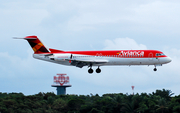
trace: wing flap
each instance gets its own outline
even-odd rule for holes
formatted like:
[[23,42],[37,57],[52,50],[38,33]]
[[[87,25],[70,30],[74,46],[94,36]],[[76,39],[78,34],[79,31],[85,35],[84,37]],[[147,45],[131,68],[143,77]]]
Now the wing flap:
[[76,60],[70,59],[72,60],[68,60],[71,61],[71,65],[81,68],[84,66],[86,66],[96,64],[101,64],[109,62],[106,60]]

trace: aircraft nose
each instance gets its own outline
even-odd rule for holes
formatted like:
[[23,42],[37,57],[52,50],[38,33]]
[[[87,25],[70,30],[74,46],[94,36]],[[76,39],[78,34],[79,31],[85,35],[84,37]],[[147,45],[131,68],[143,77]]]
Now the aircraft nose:
[[171,62],[173,60],[169,57],[166,58],[167,63]]

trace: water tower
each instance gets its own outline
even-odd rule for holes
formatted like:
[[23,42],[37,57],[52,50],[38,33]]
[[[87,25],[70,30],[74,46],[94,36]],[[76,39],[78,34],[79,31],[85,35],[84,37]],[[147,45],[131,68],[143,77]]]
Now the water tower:
[[57,95],[65,95],[66,93],[66,89],[67,87],[71,87],[71,85],[67,83],[69,83],[69,76],[64,76],[67,74],[56,74],[59,76],[54,76],[54,81],[53,85],[50,86],[55,87],[57,87]]

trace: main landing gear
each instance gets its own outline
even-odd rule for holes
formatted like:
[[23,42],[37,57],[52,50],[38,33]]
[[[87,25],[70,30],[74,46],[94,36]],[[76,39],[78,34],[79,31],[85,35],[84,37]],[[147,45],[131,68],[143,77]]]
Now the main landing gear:
[[96,73],[100,73],[101,71],[102,70],[98,67],[96,70]]
[[[92,74],[93,72],[93,70],[91,66],[90,69],[89,68],[88,73]],[[98,67],[96,70],[96,73],[100,73],[101,71],[102,70]]]
[[88,73],[92,74],[93,73],[93,69],[91,67],[88,71]]

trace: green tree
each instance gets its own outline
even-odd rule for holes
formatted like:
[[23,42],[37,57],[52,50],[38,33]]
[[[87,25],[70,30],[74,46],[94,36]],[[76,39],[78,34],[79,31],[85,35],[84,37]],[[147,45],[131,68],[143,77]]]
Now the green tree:
[[77,98],[72,98],[74,99],[70,99],[68,102],[68,109],[71,111],[79,111],[81,107],[81,105],[84,105],[85,104],[84,100]]
[[157,95],[158,96],[159,94],[160,97],[165,99],[169,101],[170,100],[172,95],[174,95],[174,92],[173,94],[171,90],[167,90],[163,89],[164,90],[156,90],[155,94],[153,91],[153,95]]
[[123,103],[122,106],[121,111],[124,113],[136,113],[136,111],[134,107],[134,102],[130,102],[132,103]]
[[61,98],[59,98],[55,100],[52,107],[55,111],[59,111],[61,113],[65,112],[66,110],[67,112],[67,101],[66,101]]
[[166,99],[162,98],[161,98],[158,103],[159,104],[155,106],[157,107],[156,111],[162,113],[168,113],[169,112],[168,105],[166,101]]

